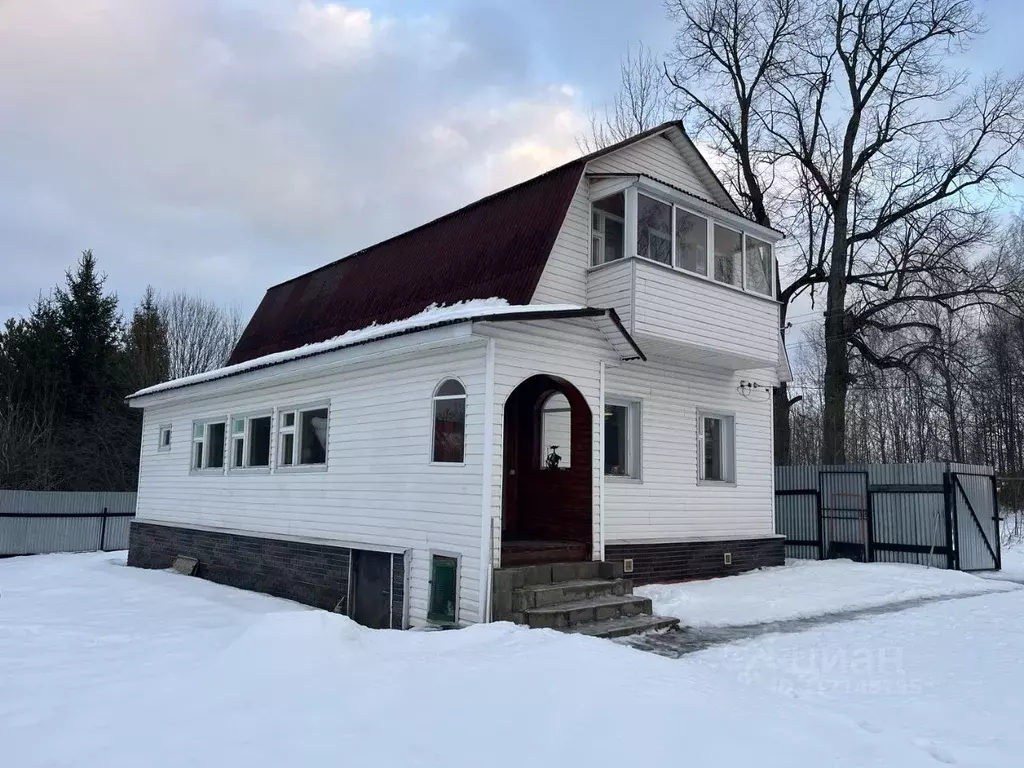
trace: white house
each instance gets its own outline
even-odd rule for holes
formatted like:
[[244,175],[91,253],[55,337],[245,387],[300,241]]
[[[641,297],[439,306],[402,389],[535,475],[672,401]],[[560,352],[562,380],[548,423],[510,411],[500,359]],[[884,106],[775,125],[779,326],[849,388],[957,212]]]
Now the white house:
[[[788,375],[774,291],[773,245],[782,235],[745,218],[678,123],[667,123],[268,290],[225,368],[136,392],[129,403],[144,410],[141,468],[129,563],[164,568],[179,554],[197,557],[200,576],[346,612],[369,626],[416,627],[432,621],[464,624],[500,618],[563,625],[568,614],[540,616],[538,605],[553,598],[519,594],[533,582],[572,581],[553,601],[597,597],[623,614],[649,611],[618,576],[643,583],[722,575],[783,561],[783,543],[774,533],[771,386]],[[597,589],[598,576],[619,588]],[[549,563],[592,563],[552,569]]]

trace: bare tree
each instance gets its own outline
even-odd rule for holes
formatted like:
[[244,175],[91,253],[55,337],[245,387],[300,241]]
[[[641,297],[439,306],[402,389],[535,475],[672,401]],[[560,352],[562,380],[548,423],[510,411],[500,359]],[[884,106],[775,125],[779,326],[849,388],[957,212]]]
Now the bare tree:
[[581,152],[589,153],[626,139],[658,125],[669,118],[669,105],[660,63],[655,55],[643,43],[639,43],[635,51],[629,47],[620,61],[620,89],[610,104],[601,113],[593,109],[589,116],[589,132],[576,138]]
[[[968,0],[830,0],[824,4],[793,0],[674,0],[669,7],[682,23],[669,78],[684,109],[694,115],[697,128],[718,141],[738,165],[736,185],[755,218],[765,224],[775,210],[787,213],[800,253],[787,284],[780,282],[778,296],[784,305],[800,292],[821,287],[825,295],[825,359],[822,461],[842,464],[846,455],[846,395],[852,382],[851,349],[874,366],[909,366],[922,347],[879,354],[870,342],[908,329],[903,318],[922,302],[937,301],[953,308],[958,297],[973,296],[990,302],[1010,288],[997,267],[972,265],[969,256],[990,229],[988,213],[1017,171],[1024,134],[1024,80],[987,77],[972,86],[965,74],[948,69],[948,56],[980,33],[980,21]],[[779,194],[768,195],[780,169],[792,175]],[[776,397],[777,412],[791,404]]]
[[242,320],[236,309],[224,309],[212,301],[199,296],[178,292],[158,298],[159,314],[166,333],[169,362],[169,376],[173,379],[209,371],[225,364],[241,334]]
[[[805,51],[773,85],[773,110],[761,118],[783,155],[799,163],[828,207],[832,232],[828,243],[825,322],[826,364],[824,385],[823,462],[840,464],[845,460],[846,394],[851,383],[850,346],[869,360],[874,356],[861,329],[889,327],[883,314],[889,309],[923,301],[1000,292],[984,274],[975,274],[967,285],[948,284],[938,295],[915,292],[884,298],[852,318],[847,298],[852,284],[876,291],[901,290],[907,276],[921,278],[920,270],[947,264],[940,254],[950,254],[951,272],[968,273],[957,254],[963,245],[955,226],[966,225],[977,240],[976,223],[983,223],[993,199],[1014,175],[1024,134],[1024,80],[989,77],[968,91],[966,74],[948,70],[945,58],[980,33],[980,19],[966,0],[834,0],[807,28]],[[900,364],[899,359],[875,358],[877,364]]]

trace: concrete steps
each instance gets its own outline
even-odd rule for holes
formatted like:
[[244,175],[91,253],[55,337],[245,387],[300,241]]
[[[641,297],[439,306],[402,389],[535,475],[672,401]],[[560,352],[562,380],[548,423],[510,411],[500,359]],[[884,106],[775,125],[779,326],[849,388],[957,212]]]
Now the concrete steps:
[[672,629],[678,627],[679,619],[649,615],[629,616],[578,625],[567,630],[570,633],[607,638],[623,637],[653,631]]
[[526,610],[526,623],[530,626],[536,628],[568,629],[584,623],[641,615],[652,615],[651,599],[630,595],[617,596],[607,595]]
[[602,637],[619,637],[640,632],[673,627],[679,623],[677,619],[652,616],[652,601],[632,594],[632,581],[622,578],[621,564],[616,563],[586,561],[523,566],[499,569],[494,572],[494,620],[506,620],[537,628],[547,628]]

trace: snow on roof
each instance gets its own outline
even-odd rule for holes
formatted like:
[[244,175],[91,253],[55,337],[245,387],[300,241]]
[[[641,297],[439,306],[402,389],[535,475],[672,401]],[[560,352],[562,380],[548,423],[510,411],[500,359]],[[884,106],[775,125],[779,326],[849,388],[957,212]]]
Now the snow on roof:
[[143,388],[128,396],[129,400],[231,376],[241,373],[352,346],[440,325],[510,315],[586,311],[585,307],[570,304],[550,305],[511,305],[503,298],[466,300],[447,306],[430,305],[422,312],[404,319],[350,331],[330,339],[263,356],[232,365]]

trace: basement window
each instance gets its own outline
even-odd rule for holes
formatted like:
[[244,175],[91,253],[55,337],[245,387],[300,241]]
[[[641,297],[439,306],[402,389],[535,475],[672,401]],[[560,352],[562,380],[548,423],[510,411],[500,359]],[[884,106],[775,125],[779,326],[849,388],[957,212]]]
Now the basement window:
[[457,621],[458,587],[458,558],[434,553],[431,558],[430,583],[430,592],[427,617],[428,621],[449,625],[455,625]]
[[625,254],[625,194],[620,192],[592,202],[592,262],[594,266],[622,259]]

